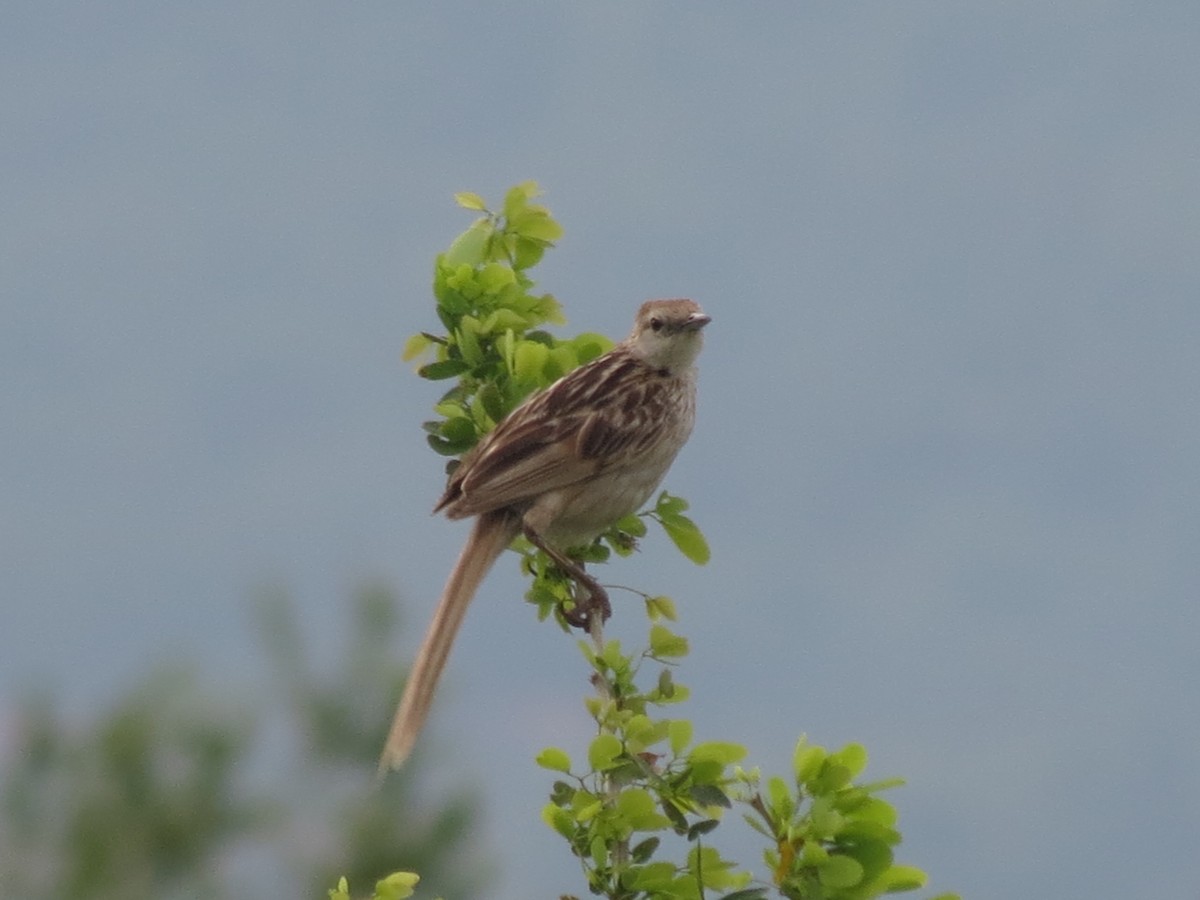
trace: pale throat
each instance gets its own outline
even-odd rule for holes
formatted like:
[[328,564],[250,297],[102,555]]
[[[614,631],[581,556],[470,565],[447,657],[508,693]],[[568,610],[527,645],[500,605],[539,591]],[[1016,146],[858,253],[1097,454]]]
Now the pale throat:
[[642,335],[632,346],[632,353],[647,365],[673,375],[681,374],[693,366],[702,348],[702,338],[698,332],[664,338],[653,334]]

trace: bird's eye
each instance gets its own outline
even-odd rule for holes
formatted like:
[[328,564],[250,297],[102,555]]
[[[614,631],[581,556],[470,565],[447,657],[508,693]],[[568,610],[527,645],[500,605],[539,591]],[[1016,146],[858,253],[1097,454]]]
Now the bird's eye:
[[649,324],[652,330],[658,332],[663,326],[663,322],[660,318],[656,317],[652,317]]

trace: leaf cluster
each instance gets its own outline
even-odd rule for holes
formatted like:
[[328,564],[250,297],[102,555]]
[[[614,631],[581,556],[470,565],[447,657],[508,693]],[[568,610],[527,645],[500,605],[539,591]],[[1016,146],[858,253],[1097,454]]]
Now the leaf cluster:
[[[740,799],[753,813],[745,816],[747,823],[771,842],[763,855],[773,883],[782,896],[796,900],[862,900],[921,887],[927,882],[925,873],[914,867],[894,863],[894,848],[901,840],[895,807],[877,795],[884,790],[904,784],[897,778],[868,783],[855,781],[867,766],[867,750],[854,742],[832,752],[801,737],[794,750],[792,778],[771,777],[761,792],[758,773],[739,772],[739,778],[745,787]],[[953,900],[953,895],[943,895],[933,900]]]
[[543,205],[532,202],[539,192],[536,183],[526,182],[508,190],[500,213],[489,211],[481,197],[470,192],[455,195],[461,206],[484,213],[435,260],[433,286],[437,314],[445,332],[422,332],[409,338],[403,352],[405,360],[432,358],[417,369],[419,376],[432,380],[457,379],[434,407],[439,417],[424,424],[430,446],[441,455],[456,456],[465,452],[529,394],[609,349],[612,342],[600,335],[586,333],[569,340],[558,339],[541,329],[544,325],[564,323],[560,306],[552,295],[535,293],[535,284],[527,272],[561,234],[561,228]]
[[158,670],[84,733],[76,733],[58,719],[48,701],[30,702],[17,720],[15,752],[0,772],[0,897],[44,897],[147,898],[187,887],[215,896],[216,884],[204,873],[224,845],[250,836],[270,822],[270,809],[260,798],[250,798],[236,783],[237,767],[249,744],[249,723],[245,718],[213,713],[196,693],[186,672]]
[[[693,742],[691,722],[657,715],[655,710],[682,702],[689,695],[686,687],[674,681],[670,664],[688,653],[687,640],[657,621],[651,628],[648,648],[635,656],[624,653],[618,640],[609,640],[598,648],[580,643],[598,693],[586,703],[597,728],[583,768],[577,768],[562,748],[546,748],[537,758],[538,765],[565,776],[554,782],[549,802],[543,809],[543,820],[564,838],[579,861],[591,893],[623,900],[658,897],[699,898],[705,889],[740,892],[752,879],[703,841],[718,824],[724,811],[732,806],[731,791],[738,785],[732,765],[746,755],[743,746],[722,742]],[[662,835],[672,833],[689,846],[681,863],[661,859]],[[652,620],[675,614],[669,598],[648,597],[645,604]],[[648,661],[661,663],[649,689],[640,690],[635,679]]]
[[[259,646],[269,677],[251,684],[210,685],[189,669],[154,667],[109,707],[66,717],[48,697],[30,697],[8,718],[8,751],[0,760],[0,897],[32,900],[73,897],[100,900],[314,896],[340,874],[365,885],[401,864],[417,867],[449,896],[473,896],[485,863],[468,834],[477,807],[471,791],[443,792],[427,810],[414,814],[414,793],[425,760],[414,759],[403,773],[374,790],[364,774],[373,770],[386,725],[379,712],[389,706],[405,674],[393,655],[399,620],[397,599],[383,589],[367,587],[354,596],[344,649],[323,632],[320,654],[303,639],[293,602],[275,591],[258,604]],[[331,665],[314,667],[321,656]]]
[[[689,692],[674,679],[671,667],[689,651],[686,639],[654,621],[674,611],[669,599],[655,596],[645,603],[652,622],[647,649],[633,655],[623,652],[618,641],[608,640],[599,649],[580,643],[598,693],[586,703],[597,730],[583,764],[576,764],[560,747],[545,748],[537,758],[538,765],[559,774],[541,817],[563,839],[580,862],[589,891],[612,900],[699,900],[712,891],[725,900],[753,900],[775,894],[793,900],[863,900],[923,886],[927,877],[919,868],[894,863],[893,849],[900,841],[895,809],[877,794],[903,782],[899,779],[870,783],[856,781],[868,762],[865,749],[854,743],[832,753],[801,738],[795,750],[792,781],[772,777],[761,791],[759,774],[736,765],[747,755],[743,745],[721,741],[693,742],[691,721],[658,714],[656,710],[682,702]],[[725,821],[724,812],[736,806],[747,811],[743,818],[768,841],[763,857],[769,874],[758,879],[725,858],[708,841]],[[681,859],[667,859],[662,835],[672,833],[688,847]],[[638,681],[649,660],[663,664],[656,671]],[[955,900],[950,894],[935,900]]]
[[[377,881],[371,900],[406,900],[414,895],[416,886],[420,879],[415,873],[404,871],[397,871]],[[347,877],[342,876],[339,880],[336,887],[328,891],[329,900],[352,900]]]

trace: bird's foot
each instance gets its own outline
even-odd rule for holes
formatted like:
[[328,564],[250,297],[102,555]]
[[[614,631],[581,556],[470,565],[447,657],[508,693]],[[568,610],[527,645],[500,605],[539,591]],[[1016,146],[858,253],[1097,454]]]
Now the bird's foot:
[[574,605],[568,609],[564,607],[560,609],[563,619],[570,625],[589,632],[597,614],[601,623],[608,621],[612,612],[611,605],[607,593],[601,585],[588,575],[576,579],[578,588],[575,592]]

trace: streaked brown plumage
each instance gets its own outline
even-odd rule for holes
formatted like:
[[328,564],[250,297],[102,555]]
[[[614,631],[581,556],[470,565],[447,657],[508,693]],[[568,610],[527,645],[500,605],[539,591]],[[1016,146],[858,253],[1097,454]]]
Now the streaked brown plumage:
[[471,599],[492,564],[520,532],[545,552],[587,592],[571,621],[582,626],[593,615],[608,616],[608,600],[602,588],[562,551],[586,544],[619,519],[637,510],[650,497],[690,434],[695,418],[696,372],[693,364],[702,346],[702,329],[710,320],[693,301],[680,299],[645,302],[639,309],[631,335],[606,354],[573,371],[511,412],[463,458],[435,509],[454,519],[478,517],[448,581],[410,674],[380,761],[380,772],[400,766],[410,752],[431,705],[434,689]]

